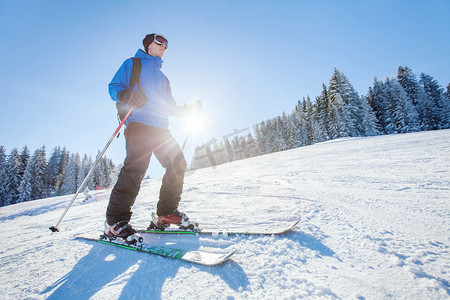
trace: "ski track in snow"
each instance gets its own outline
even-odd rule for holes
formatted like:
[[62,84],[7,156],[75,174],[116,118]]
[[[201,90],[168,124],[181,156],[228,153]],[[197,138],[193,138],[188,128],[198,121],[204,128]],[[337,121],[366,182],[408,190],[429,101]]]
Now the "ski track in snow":
[[[450,258],[449,253],[450,225],[450,130],[363,138],[345,138],[187,173],[181,209],[207,229],[260,228],[287,225],[301,217],[301,221],[291,234],[280,236],[145,236],[145,243],[193,249],[240,249],[231,260],[220,266],[206,267],[152,255],[148,255],[92,242],[74,240],[73,236],[78,234],[97,236],[103,228],[104,216],[110,191],[99,191],[93,199],[84,204],[82,195],[77,199],[60,226],[61,232],[52,234],[47,228],[56,223],[72,196],[43,199],[0,208],[3,247],[0,251],[0,299],[300,299],[450,299]],[[151,179],[144,182],[134,208],[132,223],[141,227],[147,226],[159,192],[160,179]]]

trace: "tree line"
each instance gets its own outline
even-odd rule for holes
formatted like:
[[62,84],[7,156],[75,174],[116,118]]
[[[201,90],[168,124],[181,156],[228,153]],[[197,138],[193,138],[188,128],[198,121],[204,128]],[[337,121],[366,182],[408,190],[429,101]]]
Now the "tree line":
[[298,101],[293,110],[290,114],[283,113],[277,117],[263,121],[253,127],[253,135],[250,131],[247,136],[236,136],[230,141],[226,139],[222,142],[213,144],[213,150],[207,145],[197,146],[191,165],[191,169],[195,169],[251,157],[295,148],[342,137],[369,136],[444,129],[450,128],[450,83],[445,91],[433,77],[423,73],[418,77],[414,74],[410,68],[400,66],[396,77],[387,78],[383,81],[375,79],[366,96],[359,96],[346,76],[335,68],[328,85],[323,84],[321,94],[313,102],[309,96]]
[[[0,145],[0,206],[8,205],[53,196],[57,196],[71,194],[75,193],[92,167],[94,162],[91,157],[85,154],[82,158],[78,153],[72,154],[63,147],[56,146],[47,161],[45,146],[35,150],[32,156],[27,146],[24,147],[21,152],[16,148],[12,149],[9,155],[6,154],[6,148]],[[96,188],[105,188],[111,186],[116,172],[116,167],[110,159],[103,157],[97,166],[86,185],[87,189],[92,190]]]

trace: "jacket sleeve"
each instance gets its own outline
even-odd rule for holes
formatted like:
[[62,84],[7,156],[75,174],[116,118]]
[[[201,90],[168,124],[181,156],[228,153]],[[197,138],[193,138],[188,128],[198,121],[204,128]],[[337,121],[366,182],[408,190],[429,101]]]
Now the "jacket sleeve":
[[131,76],[132,68],[132,63],[133,65],[132,59],[127,59],[121,66],[116,73],[111,81],[108,86],[109,92],[111,99],[115,101],[119,101],[118,96],[119,92],[127,88],[129,84]]
[[166,92],[168,109],[169,115],[171,115],[177,117],[182,117],[186,112],[186,105],[182,106],[177,106],[177,104],[173,96],[169,80],[166,77],[167,81],[167,88]]

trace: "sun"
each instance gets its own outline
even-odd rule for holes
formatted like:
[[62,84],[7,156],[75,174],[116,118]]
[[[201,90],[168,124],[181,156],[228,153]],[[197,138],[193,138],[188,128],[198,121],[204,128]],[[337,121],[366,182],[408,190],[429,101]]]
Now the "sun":
[[184,120],[184,128],[191,134],[197,134],[201,132],[205,129],[205,120],[203,114],[199,113],[191,113],[191,114],[187,116]]

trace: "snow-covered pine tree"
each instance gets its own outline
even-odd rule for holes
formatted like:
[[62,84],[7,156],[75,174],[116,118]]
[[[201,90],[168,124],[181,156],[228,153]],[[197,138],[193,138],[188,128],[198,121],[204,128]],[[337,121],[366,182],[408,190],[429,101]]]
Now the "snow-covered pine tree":
[[388,98],[386,84],[378,80],[375,76],[373,88],[369,88],[367,99],[374,112],[380,126],[380,130],[382,133],[389,134],[394,133],[394,126],[391,125],[392,111],[391,103]]
[[415,74],[413,73],[411,69],[406,66],[405,67],[399,66],[398,70],[397,79],[400,84],[416,108],[422,100],[423,101],[424,94],[423,87],[422,88],[417,79]]
[[445,92],[447,98],[450,99],[450,82],[447,86],[446,90],[446,94]]
[[71,154],[66,168],[63,183],[61,187],[61,189],[64,195],[75,193],[77,189],[77,179],[79,175],[80,163],[80,157],[78,153],[76,154]]
[[266,141],[266,154],[276,152],[275,136],[276,134],[275,122],[274,119],[267,119],[264,134]]
[[[328,140],[337,136],[339,130],[336,129],[331,122],[331,111],[330,113],[329,108],[328,90],[326,85],[322,83],[322,91],[320,95],[316,99],[316,105],[315,116],[319,123],[319,127],[324,136],[323,135],[324,140]],[[313,135],[308,134],[308,140],[311,141]],[[305,113],[307,112],[307,108],[305,106]]]
[[293,139],[291,135],[291,129],[292,125],[285,112],[283,110],[280,120],[280,126],[281,136],[283,143],[282,148],[281,146],[281,151],[287,150],[293,148]]
[[56,190],[58,195],[63,195],[65,194],[62,189],[62,186],[64,182],[65,172],[66,174],[66,168],[69,162],[70,157],[70,153],[67,151],[65,147],[64,147],[59,155],[58,164],[58,169],[56,177],[56,185],[55,183]]
[[106,157],[105,156],[102,160],[102,163],[101,168],[102,168],[105,175],[105,179],[103,183],[102,188],[108,188],[112,186],[112,178],[115,168],[115,167],[112,161]]
[[58,182],[58,177],[60,169],[60,164],[62,152],[60,147],[58,146],[53,149],[52,154],[51,154],[47,164],[46,177],[47,175],[47,181],[50,188],[50,193],[54,193],[56,194],[60,187],[59,180]]
[[450,128],[450,82],[447,86],[445,94],[444,108],[444,112],[443,116],[446,120],[446,124],[443,125],[443,128],[446,129]]
[[79,174],[77,178],[77,187],[80,187],[85,178],[86,175],[89,170],[87,170],[87,166],[88,158],[86,154],[83,157],[83,159],[81,161],[79,170]]
[[427,96],[425,92],[424,87],[417,79],[415,74],[407,67],[403,67],[399,66],[397,78],[400,84],[403,88],[415,107],[418,114],[419,121],[421,130],[431,130],[432,122],[434,106],[431,99]]
[[274,153],[285,149],[284,141],[282,135],[282,130],[281,117],[279,116],[272,119],[271,120],[271,153]]
[[50,196],[51,194],[51,189],[47,175],[47,171],[48,165],[47,158],[46,149],[45,145],[40,148],[40,149],[38,165],[37,169],[39,174],[39,185],[42,189],[38,192],[41,194],[39,194],[37,199],[42,198],[46,198]]
[[36,150],[31,158],[28,163],[23,177],[19,189],[20,194],[18,202],[22,202],[48,197],[49,195],[49,188],[47,184],[46,175],[47,163],[46,158],[45,147]]
[[330,110],[334,118],[333,122],[340,131],[337,137],[346,136],[357,136],[364,135],[362,127],[362,123],[365,113],[361,99],[358,94],[344,74],[335,68],[334,72],[330,80],[328,95]]
[[20,203],[28,201],[33,200],[33,174],[31,170],[32,163],[30,162],[25,170],[25,172],[23,176],[18,190],[19,190],[19,197],[16,203]]
[[[104,171],[100,168],[101,162],[101,160],[100,160],[93,172],[93,180],[94,186],[95,188],[100,187],[98,188],[103,187],[105,181],[105,176]],[[96,158],[97,160],[100,154],[100,150],[97,154],[97,156]]]
[[20,157],[22,162],[21,167],[20,174],[21,178],[23,176],[29,160],[30,158],[30,152],[27,146],[25,145],[20,154]]
[[[88,158],[86,170],[89,171],[86,173],[85,174],[86,177],[88,173],[91,170],[94,164],[94,162],[91,156],[88,157]],[[90,176],[90,177],[87,182],[87,186],[90,190],[94,190],[95,189],[95,185],[93,176]],[[121,168],[117,171],[120,172]],[[118,177],[118,174],[117,175]]]
[[257,127],[256,134],[256,138],[257,146],[259,153],[259,155],[264,155],[268,153],[268,143],[267,126],[265,121],[262,121]]
[[231,162],[234,160],[232,148],[231,144],[228,139],[225,139],[224,146],[226,150],[228,157],[228,161]]
[[261,141],[258,141],[258,145],[262,146],[261,150],[263,155],[271,153],[271,149],[270,124],[270,120],[268,119],[266,120],[261,122],[260,127],[260,133]]
[[233,156],[233,160],[239,160],[241,159],[239,149],[239,140],[238,136],[234,136],[230,143],[231,145]]
[[[30,152],[27,146],[25,145],[20,154],[20,158],[21,162],[19,172],[20,182],[17,192],[18,190],[18,195],[16,200],[15,203],[20,203],[24,201],[24,200],[21,193],[25,193],[24,197],[27,197],[25,201],[29,201],[31,199],[32,195],[31,183],[25,187],[25,192],[21,192],[24,187],[22,187],[23,178],[24,179],[28,163],[29,163],[30,156]],[[27,180],[32,180],[32,174],[29,174],[26,179]]]
[[242,136],[240,136],[239,139],[239,146],[241,150],[241,159],[245,159],[249,157],[248,144],[246,138]]
[[247,136],[247,150],[246,154],[247,158],[254,157],[258,155],[258,153],[256,141],[252,134],[249,132]]
[[[111,179],[113,183],[117,182],[118,178],[118,177],[123,166],[123,164],[121,163],[117,165],[115,165],[115,168],[112,176],[111,178],[113,179]],[[89,186],[89,182],[88,180],[87,187]]]
[[324,120],[325,128],[327,128],[327,134],[330,139],[335,139],[346,135],[345,121],[342,121],[346,118],[342,116],[343,108],[343,98],[338,94],[332,100],[328,98],[327,106],[326,111],[326,119]]
[[346,102],[346,98],[349,92],[346,86],[343,86],[343,79],[339,71],[335,68],[333,74],[330,79],[328,89],[328,117],[329,127],[332,133],[331,138],[333,139],[335,138],[351,136],[352,132],[355,131],[353,121],[351,118],[350,111]]
[[420,83],[422,84],[425,94],[425,95],[428,100],[427,104],[430,106],[426,109],[426,113],[425,118],[429,123],[428,130],[434,130],[441,129],[447,127],[448,122],[448,108],[446,98],[442,88],[436,80],[432,76],[422,73],[421,72],[420,79]]
[[296,130],[298,123],[298,121],[296,117],[295,111],[294,110],[291,114],[287,115],[286,125],[287,127],[287,141],[286,141],[288,150],[289,149],[291,149],[299,147],[298,143],[296,139]]
[[397,119],[400,119],[401,116],[396,116],[397,104],[397,100],[395,97],[395,93],[393,93],[392,88],[391,80],[387,77],[386,77],[384,85],[385,89],[386,102],[388,103],[387,109],[386,110],[385,115],[389,115],[387,119],[388,121],[386,125],[385,130],[387,134],[395,134],[399,133],[397,130],[399,126]]
[[387,78],[386,81],[388,100],[390,103],[392,113],[391,124],[393,133],[401,133],[414,132],[419,131],[419,124],[418,115],[416,110],[411,100],[406,93],[396,78]]
[[315,143],[327,140],[329,139],[328,133],[324,131],[324,128],[320,121],[317,103],[313,104],[309,96],[307,96],[306,101],[304,105],[304,112],[307,128],[307,145],[315,144]]
[[[80,187],[82,183],[85,179],[93,165],[92,158],[86,154],[85,153],[81,162],[80,171],[80,173],[77,180],[77,187]],[[94,180],[93,182],[93,177],[91,176],[86,183],[86,189],[91,190],[95,189]]]
[[262,146],[263,138],[261,135],[261,123],[254,125],[253,128],[255,135],[255,144],[256,152],[255,156],[262,155],[263,155]]
[[245,142],[244,142],[242,137],[237,135],[233,137],[233,139],[231,144],[233,149],[233,155],[235,160],[240,160],[244,158],[245,158]]
[[369,104],[368,100],[363,96],[361,96],[361,100],[363,105],[364,115],[362,122],[361,128],[364,133],[363,135],[366,136],[373,136],[378,135],[380,134],[379,127],[378,123],[376,122],[378,121],[372,108]]
[[6,165],[6,194],[4,202],[4,205],[8,205],[16,203],[19,197],[19,188],[21,180],[22,161],[18,149],[14,147],[8,158]]
[[275,129],[276,135],[275,133],[276,145],[276,152],[283,151],[288,149],[287,142],[287,130],[285,122],[286,122],[286,114],[283,112],[282,116],[279,116],[274,119],[275,123]]
[[[306,123],[304,115],[303,106],[302,102],[299,100],[292,113],[291,116],[293,131],[294,144],[294,148],[300,147],[304,145],[305,145],[306,141]],[[304,98],[303,101],[305,101]]]
[[6,185],[7,181],[6,178],[7,166],[6,149],[4,146],[0,146],[0,207],[4,206],[4,202],[6,197]]

